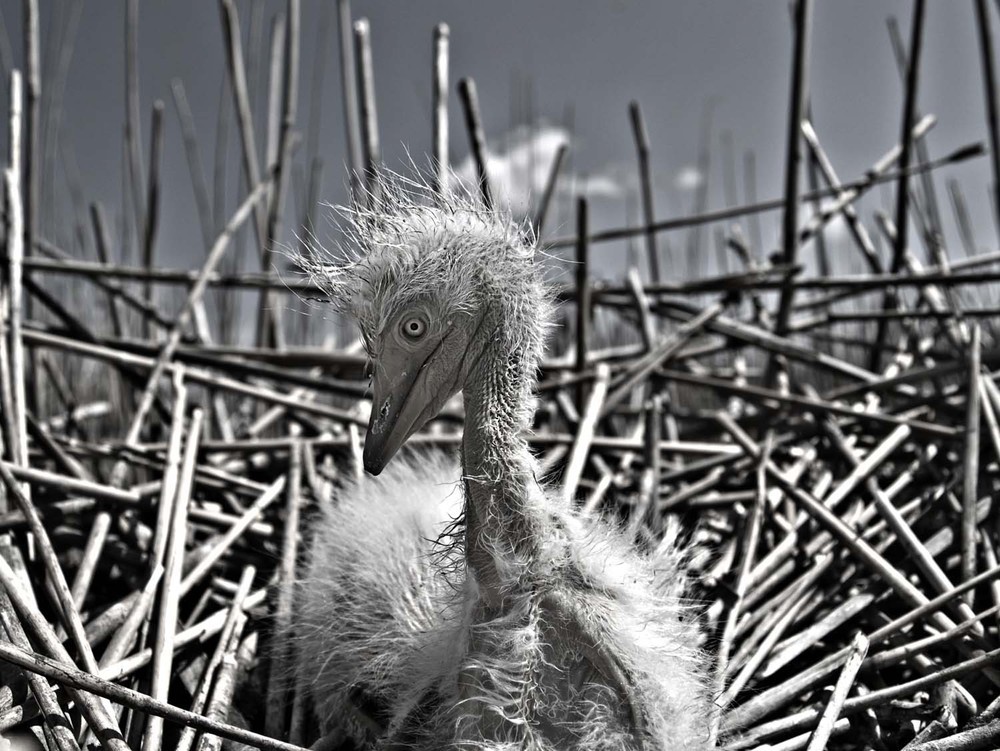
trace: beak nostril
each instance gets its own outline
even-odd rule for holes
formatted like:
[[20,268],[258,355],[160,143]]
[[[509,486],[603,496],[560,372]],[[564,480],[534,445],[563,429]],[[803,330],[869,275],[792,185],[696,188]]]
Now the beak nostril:
[[380,410],[380,419],[384,420],[387,416],[389,411],[390,403],[390,399],[387,398],[384,402]]

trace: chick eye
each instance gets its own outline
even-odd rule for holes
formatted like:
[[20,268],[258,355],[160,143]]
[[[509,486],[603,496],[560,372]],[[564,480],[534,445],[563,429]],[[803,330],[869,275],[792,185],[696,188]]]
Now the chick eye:
[[401,329],[404,335],[410,339],[416,340],[424,336],[426,332],[427,326],[426,322],[423,318],[417,317],[411,317],[406,319],[402,322]]

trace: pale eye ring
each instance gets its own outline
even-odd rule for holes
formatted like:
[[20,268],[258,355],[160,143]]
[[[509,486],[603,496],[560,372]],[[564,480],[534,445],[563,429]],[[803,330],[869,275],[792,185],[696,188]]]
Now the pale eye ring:
[[412,316],[403,320],[400,328],[405,337],[412,340],[417,340],[423,337],[427,330],[427,323],[422,317],[416,316]]

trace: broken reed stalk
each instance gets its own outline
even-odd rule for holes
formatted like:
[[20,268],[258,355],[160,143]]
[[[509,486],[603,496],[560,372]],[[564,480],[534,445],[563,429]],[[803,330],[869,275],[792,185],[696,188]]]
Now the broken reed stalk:
[[433,119],[432,126],[432,189],[436,195],[443,196],[448,188],[450,166],[448,153],[449,143],[448,115],[449,61],[449,26],[444,23],[435,25],[433,47],[432,104]]
[[630,119],[637,153],[639,178],[642,200],[643,222],[647,230],[645,235],[647,259],[650,279],[653,284],[658,284],[661,280],[658,249],[656,233],[652,230],[655,220],[654,198],[650,162],[650,148],[648,136],[640,105],[637,101],[632,101],[629,106]]
[[[830,276],[832,272],[832,267],[826,235],[822,227],[818,231],[815,238],[817,265],[821,276]],[[819,172],[821,168],[815,153],[810,153],[807,157],[806,172],[809,192],[814,193],[819,190]],[[813,201],[811,205],[814,216],[822,213],[822,203],[817,199]],[[802,122],[803,136],[805,136],[805,129],[811,118],[811,111]],[[729,205],[736,205],[735,201]],[[810,151],[812,152],[812,147],[810,143]]]
[[[918,225],[922,224],[922,233],[925,242],[933,253],[933,247],[940,247],[943,240],[943,232],[939,207],[933,181],[929,173],[923,172],[920,176],[920,190],[914,194],[914,207],[919,219],[919,214],[926,214],[926,222],[918,221]],[[887,23],[897,69],[901,82],[905,83],[907,71],[907,56],[895,16],[889,16]],[[919,139],[913,143],[918,162],[929,162],[929,154],[926,141]],[[914,119],[920,119],[920,112],[918,108],[914,113]]]
[[378,171],[382,160],[375,91],[370,25],[367,19],[362,18],[354,22],[354,48],[358,90],[364,183],[363,188],[364,205],[371,209],[376,209],[380,201],[380,192]]
[[[801,141],[800,130],[808,97],[809,57],[812,0],[795,0],[793,31],[794,37],[787,131],[783,213],[782,218],[782,262],[788,265],[795,265],[798,253],[798,216],[800,196],[799,186],[801,155]],[[775,333],[782,336],[786,333],[795,290],[786,286],[781,291],[774,326]],[[773,359],[768,366],[768,384],[774,374]]]
[[340,77],[346,146],[346,159],[351,190],[352,203],[357,203],[362,195],[362,183],[360,182],[363,166],[358,108],[357,81],[354,63],[353,24],[351,16],[350,0],[337,0],[338,22],[338,46],[340,65]]
[[[851,201],[844,200],[841,209],[841,214],[850,231],[852,237],[873,273],[882,273],[882,266],[872,239],[861,222]],[[804,120],[801,125],[803,137],[810,150],[813,162],[819,170],[828,186],[833,189],[840,188],[840,182],[831,162],[820,144],[818,136],[810,121]],[[823,212],[818,210],[812,219],[807,222],[800,233],[800,242],[805,242],[815,233],[821,231]],[[878,164],[887,167],[893,163],[883,158]],[[847,193],[840,195],[849,198]]]
[[495,206],[489,179],[485,133],[481,117],[478,96],[475,82],[472,78],[466,77],[460,80],[458,84],[458,92],[462,105],[470,147],[476,167],[476,175],[478,187],[483,204],[488,210]]
[[[896,187],[896,200],[894,221],[896,232],[890,268],[892,274],[900,273],[904,260],[904,252],[908,249],[909,226],[909,202],[908,175],[913,147],[912,130],[916,112],[921,53],[923,41],[923,29],[926,5],[925,0],[915,0],[913,13],[905,84],[901,135],[900,142],[902,147],[899,160],[900,172]],[[877,370],[881,357],[881,351],[878,347],[884,343],[887,332],[887,321],[879,321],[875,339],[877,348],[873,350],[870,361],[872,370]],[[895,289],[891,287],[886,290],[883,301],[883,309],[894,310],[898,304]]]
[[[23,156],[24,172],[23,200],[24,204],[24,256],[33,256],[35,243],[40,233],[40,214],[42,155],[41,105],[42,87],[40,21],[38,0],[23,0],[23,49],[26,65],[26,90],[25,123],[26,145]],[[34,377],[31,402],[35,408],[39,408],[41,395],[37,376],[38,370],[33,360],[28,365]],[[29,296],[25,301],[24,314],[31,320],[34,314],[33,301]]]
[[[153,268],[155,241],[159,217],[160,172],[162,159],[163,143],[163,103],[157,99],[153,107],[151,123],[151,133],[150,160],[144,218],[145,222],[142,228],[142,266],[147,269]],[[153,288],[147,281],[143,290],[143,298],[149,306],[153,304]],[[143,319],[143,339],[150,339],[150,331],[148,319]]]
[[[589,274],[588,211],[587,198],[579,197],[576,203],[576,220],[578,243],[576,248],[575,269],[576,289],[578,293],[576,312],[575,368],[578,376],[586,370],[590,335],[591,302]],[[581,381],[576,388],[576,405],[578,414],[584,413],[585,386]]]
[[551,203],[564,162],[568,153],[568,145],[564,143],[559,145],[550,168],[532,223],[533,234],[536,242],[540,242]]
[[26,228],[20,186],[20,171],[22,163],[20,131],[21,119],[20,115],[21,77],[15,70],[10,79],[11,110],[10,127],[9,167],[4,171],[4,191],[7,214],[6,228],[8,267],[5,299],[9,309],[1,311],[7,324],[7,350],[9,362],[9,406],[12,411],[8,419],[8,436],[11,443],[9,449],[17,464],[27,467],[28,447],[26,420],[27,403],[26,388],[27,369],[22,333],[23,292],[22,279],[25,243],[33,234]]
[[145,200],[141,190],[144,183],[141,144],[141,122],[139,88],[138,49],[138,23],[139,7],[138,0],[127,0],[125,8],[125,41],[124,50],[126,119],[125,124],[125,150],[127,157],[128,184],[131,190],[131,205],[133,222],[137,232],[141,232],[146,225],[145,216]]

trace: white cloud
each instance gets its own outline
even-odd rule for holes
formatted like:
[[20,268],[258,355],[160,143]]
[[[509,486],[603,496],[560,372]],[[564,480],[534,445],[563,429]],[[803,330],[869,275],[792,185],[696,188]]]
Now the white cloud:
[[[531,211],[537,198],[543,191],[556,154],[560,146],[570,143],[568,133],[562,128],[547,126],[531,129],[522,126],[515,129],[502,140],[504,145],[497,151],[489,150],[487,156],[487,175],[494,199],[498,204],[507,205],[515,215],[525,215]],[[477,182],[476,167],[471,154],[456,167],[455,174],[459,181],[467,186],[475,186]]]
[[578,176],[575,180],[575,188],[578,193],[585,195],[589,198],[617,198],[623,194],[623,187],[620,181],[610,174],[597,173]]
[[676,188],[682,191],[693,191],[702,185],[704,178],[700,171],[694,166],[689,166],[684,167],[679,170],[675,177],[674,183]]
[[[517,127],[500,140],[501,147],[489,151],[487,157],[487,174],[494,199],[498,204],[508,206],[515,216],[525,216],[533,212],[544,190],[560,146],[572,143],[567,129],[550,125],[531,128],[524,126]],[[570,175],[564,165],[558,186],[560,193],[569,192],[595,198],[617,198],[624,194],[623,182],[612,168],[580,175]],[[475,187],[477,178],[474,160],[470,155],[455,168],[455,176],[466,187]]]

